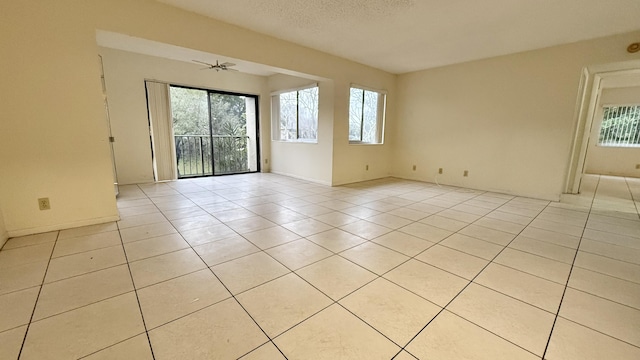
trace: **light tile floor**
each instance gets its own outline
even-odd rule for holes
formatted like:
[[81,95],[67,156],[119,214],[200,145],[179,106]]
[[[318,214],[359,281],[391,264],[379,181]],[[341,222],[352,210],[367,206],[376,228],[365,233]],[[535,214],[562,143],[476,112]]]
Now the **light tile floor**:
[[386,179],[333,188],[271,174],[256,174],[121,187],[118,205],[122,219],[118,222],[10,239],[0,253],[0,359],[368,359],[640,359],[640,179],[586,176],[581,196],[564,196],[560,203],[395,179]]

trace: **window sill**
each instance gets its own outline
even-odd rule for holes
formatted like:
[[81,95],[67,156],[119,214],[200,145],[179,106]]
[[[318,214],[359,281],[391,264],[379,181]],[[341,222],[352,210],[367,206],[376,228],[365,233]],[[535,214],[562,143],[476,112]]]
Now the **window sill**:
[[384,145],[384,143],[372,143],[356,141],[349,141],[349,145],[354,145],[371,146],[380,145]]
[[598,147],[609,148],[637,148],[635,149],[640,148],[640,144],[630,144],[626,145],[618,144],[597,144]]
[[283,143],[306,144],[316,144],[319,142],[316,140],[304,140],[300,139],[298,140],[272,140],[272,142]]

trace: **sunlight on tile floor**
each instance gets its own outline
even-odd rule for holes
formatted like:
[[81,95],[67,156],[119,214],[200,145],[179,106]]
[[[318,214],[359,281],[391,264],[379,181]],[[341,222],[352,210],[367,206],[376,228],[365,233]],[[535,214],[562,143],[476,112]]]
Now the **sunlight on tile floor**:
[[640,359],[640,179],[585,176],[581,195],[565,195],[560,203],[389,178],[333,188],[272,174],[254,174],[229,177],[204,178],[159,184],[122,186],[118,204],[122,221],[10,239],[0,253],[0,359],[7,359],[378,359]]

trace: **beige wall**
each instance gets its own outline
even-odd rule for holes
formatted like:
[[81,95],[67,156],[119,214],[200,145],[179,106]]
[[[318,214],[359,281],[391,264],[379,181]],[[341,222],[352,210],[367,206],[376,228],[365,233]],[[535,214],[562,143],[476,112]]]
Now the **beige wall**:
[[103,58],[112,132],[115,138],[114,149],[119,184],[133,184],[153,181],[153,175],[144,80],[154,80],[167,83],[216,90],[245,93],[259,96],[259,101],[261,122],[260,126],[262,143],[261,154],[269,154],[269,141],[264,141],[270,137],[269,125],[270,121],[269,110],[270,108],[266,77],[233,72],[199,71],[203,66],[188,63],[101,47],[99,51]]
[[[445,173],[436,178],[441,183],[556,200],[561,193],[566,175],[575,125],[574,116],[578,86],[582,68],[589,65],[637,59],[638,55],[628,54],[625,50],[628,44],[638,39],[640,32],[627,34],[456,65],[400,75],[397,86],[398,96],[393,174],[404,178],[435,181],[438,168],[443,168]],[[469,170],[469,177],[463,177],[463,170]],[[417,171],[411,170],[415,163]]]
[[[0,144],[0,173],[6,174],[0,187],[0,201],[3,205],[6,229],[12,236],[115,220],[118,215],[113,194],[110,157],[101,91],[96,30],[105,30],[258,63],[324,78],[366,84],[367,79],[393,81],[393,75],[346,60],[181,10],[150,0],[62,0],[52,1],[25,0],[0,2],[0,41],[3,53],[0,57],[0,91],[5,107],[0,125],[3,140]],[[149,179],[149,171],[129,169],[130,181]],[[41,197],[50,197],[52,210],[39,211],[36,200]],[[149,161],[141,144],[135,156],[140,163]],[[332,181],[332,171],[316,177],[322,181]],[[137,122],[134,132],[140,132],[139,117],[124,120]],[[115,136],[125,140],[121,129],[114,129]],[[324,131],[333,132],[333,128],[327,127]],[[329,135],[328,143],[334,143]]]
[[[389,174],[432,182],[438,166],[446,170],[439,180],[446,183],[552,199],[558,198],[565,175],[573,130],[573,116],[580,70],[587,65],[637,59],[638,54],[630,55],[623,50],[640,36],[639,32],[408,74],[398,76],[149,0],[26,0],[0,2],[0,41],[3,50],[0,59],[0,95],[5,105],[0,124],[0,173],[12,176],[3,176],[0,191],[6,229],[13,236],[115,220],[118,215],[113,194],[109,150],[97,59],[96,30],[105,30],[263,64],[321,78],[322,110],[331,114],[322,119],[318,154],[292,159],[298,149],[293,147],[272,152],[272,160],[307,166],[311,180],[335,184],[374,178]],[[378,146],[350,146],[347,141],[348,87],[352,83],[389,91],[385,145]],[[141,132],[139,111],[144,104],[137,103],[119,115],[121,122],[136,122],[132,132]],[[149,179],[149,170],[136,171],[130,163],[130,181]],[[50,197],[52,210],[39,212],[36,201],[41,197]],[[142,143],[133,150],[139,164],[148,162]],[[114,135],[133,147],[138,146],[119,127]],[[468,178],[461,177],[463,169],[471,171]],[[271,138],[263,135],[263,146]],[[370,171],[362,171],[368,163]]]
[[603,112],[601,107],[609,105],[623,105],[640,104],[640,86],[634,87],[611,88],[602,90],[597,107],[596,117],[593,123],[585,164],[585,172],[591,174],[600,174],[633,177],[640,177],[640,169],[636,169],[636,165],[640,164],[640,147],[633,148],[611,147],[606,147],[598,146],[598,141]]
[[351,83],[340,81],[335,81],[335,96],[333,146],[334,146],[333,159],[333,185],[337,185],[386,177],[390,175],[393,161],[392,152],[394,141],[396,101],[395,94],[395,77],[393,78],[376,79],[370,78],[363,83],[359,82],[355,84],[378,90],[387,91],[387,102],[384,139],[383,144],[349,144],[349,99]]
[[[0,171],[3,175],[0,197],[4,212],[5,224],[10,236],[32,233],[102,222],[117,219],[111,172],[107,131],[102,101],[99,65],[95,37],[95,28],[89,20],[96,15],[86,9],[87,3],[76,1],[24,1],[16,2],[2,1],[0,7],[2,18],[0,29],[0,42],[2,49],[0,60],[0,96],[4,104],[0,126]],[[43,212],[38,209],[37,199],[42,197],[50,198],[51,209]]]

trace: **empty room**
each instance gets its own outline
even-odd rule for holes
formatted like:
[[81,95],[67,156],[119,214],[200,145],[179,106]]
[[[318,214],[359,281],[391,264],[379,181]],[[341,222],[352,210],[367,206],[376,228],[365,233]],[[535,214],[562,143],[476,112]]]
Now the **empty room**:
[[640,4],[637,0],[489,1],[395,0],[237,1],[173,0],[3,0],[0,4],[0,91],[3,107],[0,132],[0,359],[400,359],[568,359],[640,359]]

